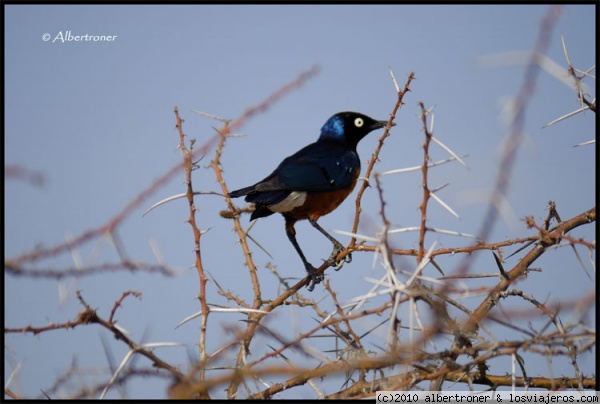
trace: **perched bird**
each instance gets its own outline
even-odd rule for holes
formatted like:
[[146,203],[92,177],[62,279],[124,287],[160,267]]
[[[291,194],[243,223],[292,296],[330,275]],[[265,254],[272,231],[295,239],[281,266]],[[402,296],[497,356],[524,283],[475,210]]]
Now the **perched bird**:
[[[245,200],[254,204],[255,209],[249,220],[271,215],[277,212],[284,216],[287,236],[299,255],[311,279],[308,289],[312,291],[315,284],[321,283],[322,277],[317,274],[317,270],[307,260],[296,239],[294,225],[299,220],[308,219],[311,224],[333,243],[334,248],[328,260],[329,264],[338,270],[340,266],[336,259],[344,247],[317,223],[318,219],[336,209],[354,188],[360,172],[360,161],[356,148],[359,141],[373,130],[385,127],[388,121],[378,121],[357,112],[342,112],[331,116],[321,129],[321,134],[317,141],[303,148],[294,154],[284,159],[270,175],[253,185],[230,192],[229,196],[233,198],[245,195]],[[346,262],[352,261],[349,253],[346,257]]]

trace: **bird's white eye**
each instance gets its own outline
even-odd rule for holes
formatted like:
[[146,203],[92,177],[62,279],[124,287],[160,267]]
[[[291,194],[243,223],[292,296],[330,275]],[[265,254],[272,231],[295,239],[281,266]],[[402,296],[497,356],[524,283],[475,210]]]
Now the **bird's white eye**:
[[364,122],[362,118],[358,117],[360,118],[356,118],[354,121],[355,126],[359,128],[363,126]]

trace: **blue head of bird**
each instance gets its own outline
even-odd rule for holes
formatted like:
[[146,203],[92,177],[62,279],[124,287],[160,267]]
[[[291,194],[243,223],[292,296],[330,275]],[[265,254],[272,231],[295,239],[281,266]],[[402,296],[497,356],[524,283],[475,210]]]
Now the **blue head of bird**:
[[321,129],[319,141],[337,141],[346,144],[351,147],[355,147],[362,138],[372,131],[386,126],[388,121],[379,121],[357,112],[342,112],[334,115],[328,119]]

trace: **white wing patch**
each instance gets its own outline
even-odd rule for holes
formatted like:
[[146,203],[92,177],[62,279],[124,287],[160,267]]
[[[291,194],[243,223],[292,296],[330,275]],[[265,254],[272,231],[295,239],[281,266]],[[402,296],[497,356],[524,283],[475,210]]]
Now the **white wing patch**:
[[272,211],[280,213],[289,212],[295,208],[303,205],[306,199],[306,192],[293,191],[291,194],[282,201],[276,204],[267,207]]

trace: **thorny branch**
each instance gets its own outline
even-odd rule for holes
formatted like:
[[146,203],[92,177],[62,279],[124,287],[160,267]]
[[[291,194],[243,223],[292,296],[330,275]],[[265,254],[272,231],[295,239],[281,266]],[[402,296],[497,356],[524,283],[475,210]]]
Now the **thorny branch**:
[[[200,284],[198,298],[200,302],[202,314],[200,328],[200,336],[198,345],[200,353],[200,359],[201,363],[205,363],[208,359],[208,355],[206,351],[206,338],[208,317],[210,312],[206,299],[206,289],[207,279],[202,262],[201,247],[201,240],[202,232],[198,227],[196,220],[196,214],[197,210],[194,198],[194,189],[192,183],[192,172],[196,168],[196,164],[193,160],[193,148],[195,141],[191,140],[189,149],[186,145],[185,140],[185,135],[183,131],[183,122],[179,114],[178,108],[175,106],[174,111],[176,119],[176,127],[178,131],[180,140],[179,147],[183,156],[183,165],[185,172],[186,194],[190,211],[188,220],[187,221],[191,226],[194,238],[195,267],[197,271]],[[201,365],[199,375],[202,381],[205,377],[205,367]]]

